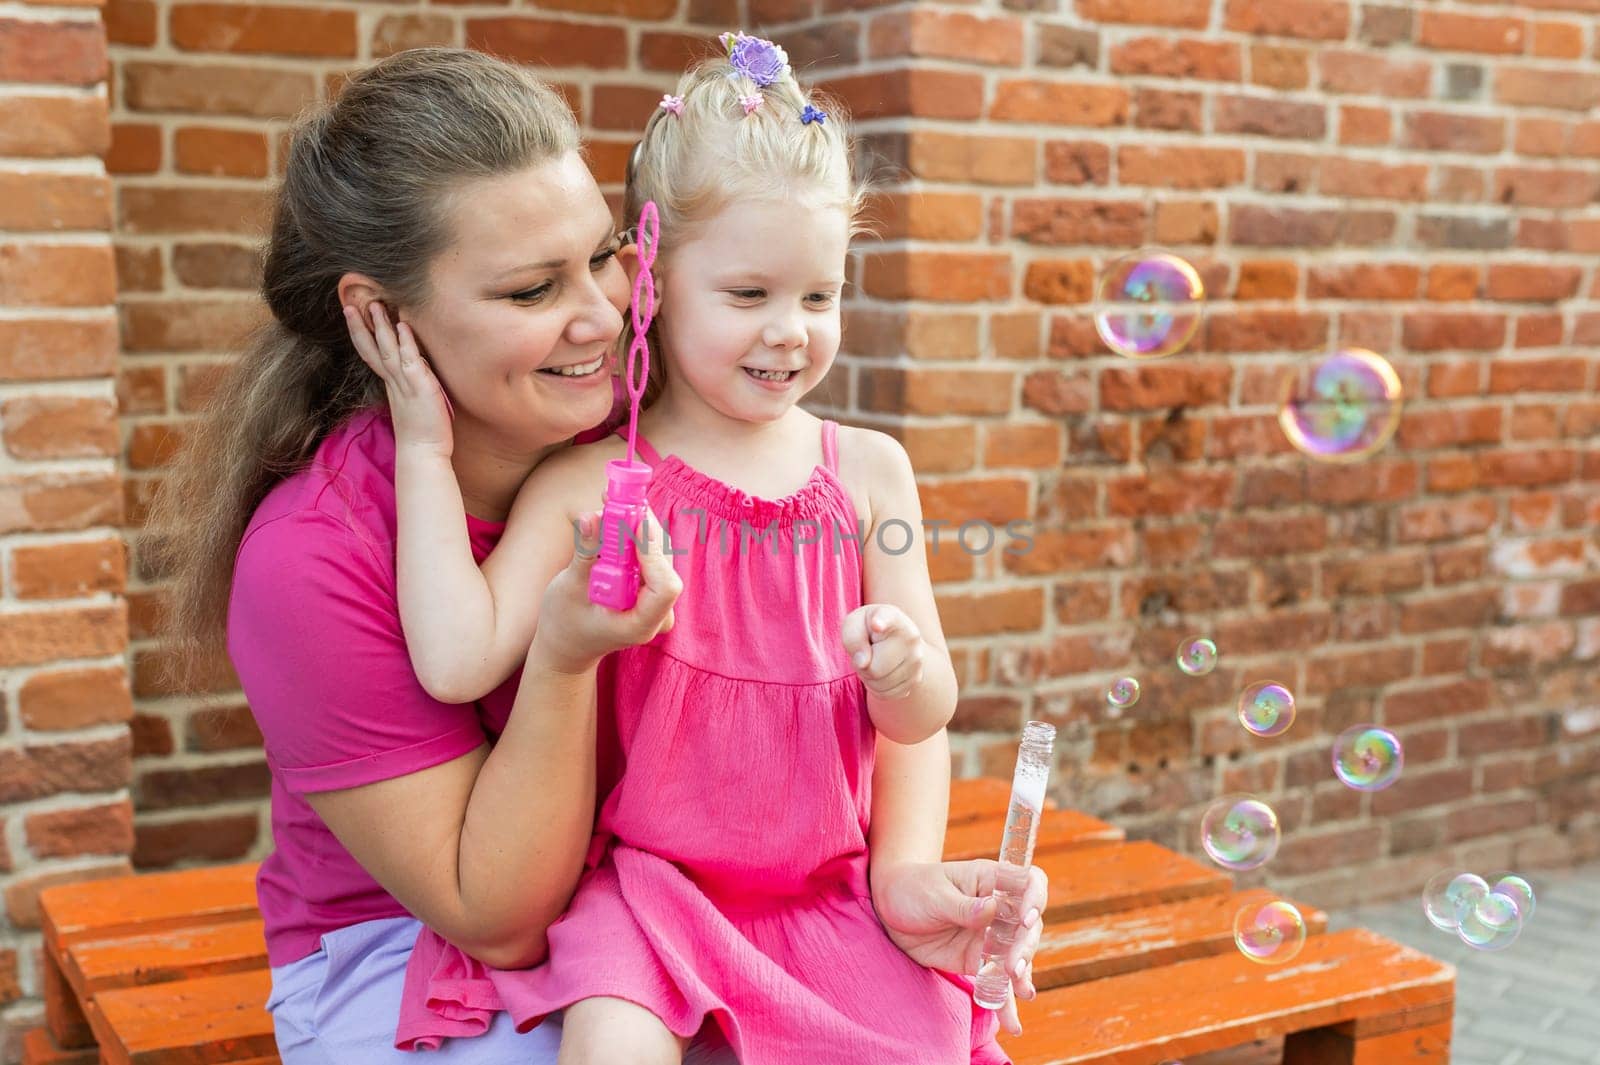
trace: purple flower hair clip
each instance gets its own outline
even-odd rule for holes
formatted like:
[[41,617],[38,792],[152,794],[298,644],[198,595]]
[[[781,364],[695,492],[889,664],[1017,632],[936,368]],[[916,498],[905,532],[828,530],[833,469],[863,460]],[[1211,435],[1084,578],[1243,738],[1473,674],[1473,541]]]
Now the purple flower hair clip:
[[760,108],[763,102],[763,97],[759,94],[753,94],[739,97],[739,102],[743,108],[746,117]]
[[809,124],[814,122],[820,125],[824,124],[827,117],[826,112],[815,107],[810,104],[806,104],[803,110],[801,117],[802,124]]
[[684,105],[684,101],[682,97],[669,94],[664,94],[659,104],[660,109],[676,116],[682,116]]
[[783,48],[766,39],[740,33],[723,33],[721,41],[728,51],[730,63],[736,73],[748,78],[758,86],[767,87],[778,81],[788,74],[790,69],[788,56]]

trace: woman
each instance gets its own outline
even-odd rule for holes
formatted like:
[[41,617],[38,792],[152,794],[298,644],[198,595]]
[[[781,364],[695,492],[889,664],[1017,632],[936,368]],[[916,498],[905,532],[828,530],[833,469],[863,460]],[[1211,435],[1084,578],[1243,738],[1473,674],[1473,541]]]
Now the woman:
[[[610,367],[629,291],[608,207],[578,153],[577,126],[563,101],[527,71],[469,51],[420,48],[354,74],[333,104],[303,119],[294,132],[264,267],[263,289],[273,320],[236,366],[180,461],[151,521],[168,548],[171,622],[195,672],[216,661],[224,625],[227,651],[261,729],[272,781],[273,850],[257,880],[274,981],[269,1004],[286,1064],[398,1060],[392,1041],[407,958],[423,924],[485,963],[508,969],[540,962],[547,930],[571,897],[590,840],[597,783],[616,771],[604,719],[595,712],[595,666],[605,653],[648,640],[669,625],[679,584],[661,543],[643,551],[645,589],[634,611],[619,615],[587,603],[588,552],[581,551],[543,594],[541,624],[521,673],[475,705],[447,705],[425,695],[410,666],[395,595],[395,441],[381,384],[356,355],[342,309],[403,321],[451,399],[454,415],[450,463],[477,559],[492,549],[519,485],[541,459],[603,421],[613,405]],[[944,811],[874,808],[872,875],[884,888],[883,920],[904,951],[923,963],[969,973],[992,905],[993,862],[939,863]],[[519,1035],[501,1014],[489,1029],[447,1041],[440,1053],[464,1063],[555,1062],[559,1019]],[[876,773],[949,775],[944,734],[922,745],[882,750]],[[688,1060],[728,1060],[714,1031],[706,1031]],[[1036,876],[1027,905],[1043,909],[1044,880]],[[1019,995],[1033,994],[1026,967],[1014,977]]]

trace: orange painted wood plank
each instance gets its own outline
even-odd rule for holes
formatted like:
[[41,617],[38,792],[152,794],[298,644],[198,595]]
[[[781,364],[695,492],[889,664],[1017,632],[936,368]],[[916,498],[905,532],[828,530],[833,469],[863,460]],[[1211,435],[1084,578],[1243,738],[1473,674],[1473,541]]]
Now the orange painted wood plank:
[[1452,1021],[1448,1019],[1429,1026],[1394,1032],[1357,1040],[1328,1028],[1292,1035],[1285,1041],[1283,1065],[1445,1065],[1449,1062],[1452,1034]]
[[1050,881],[1046,918],[1048,922],[1073,920],[1227,892],[1232,883],[1226,874],[1146,840],[1079,847],[1035,856],[1035,865],[1044,870]]
[[[1123,831],[1105,822],[1075,810],[1047,810],[1040,819],[1035,853],[1039,854],[1088,843],[1118,842],[1125,838]],[[943,857],[948,861],[978,858],[995,858],[998,854],[1004,830],[1004,819],[996,817],[951,825],[947,830]]]
[[116,935],[258,917],[255,875],[259,863],[247,863],[58,885],[40,893],[40,911],[46,944],[57,948],[71,941]]
[[107,1065],[204,1065],[275,1056],[276,1050],[271,1017],[264,1007],[271,989],[271,972],[264,968],[240,973],[100,992],[89,1015],[100,1042],[103,1062]]
[[1010,783],[995,778],[981,777],[955,780],[951,782],[949,805],[948,824],[952,826],[984,819],[998,819],[1002,824],[1008,810],[1010,798]]
[[[1178,902],[1046,925],[1034,962],[1034,984],[1041,990],[1093,980],[1234,950],[1233,918],[1244,905],[1261,905],[1281,897],[1269,891],[1258,889],[1235,893],[1211,894]],[[1327,915],[1314,907],[1298,904],[1312,935],[1326,930]]]
[[92,1046],[84,1049],[67,1049],[58,1045],[47,1028],[39,1027],[28,1030],[24,1035],[22,1050],[22,1065],[98,1065],[98,1049]]
[[80,1005],[78,997],[62,968],[62,959],[47,948],[43,953],[42,980],[47,1028],[55,1043],[64,1048],[71,1049],[95,1046],[93,1033]]
[[66,976],[81,999],[105,990],[264,968],[268,967],[263,921],[253,920],[177,929],[107,940],[94,939],[73,943],[66,948]]
[[1312,936],[1296,959],[1282,966],[1259,966],[1235,951],[1051,990],[1020,1006],[1024,1033],[1019,1037],[1002,1036],[1001,1043],[1018,1065],[1144,1065],[1162,1058],[1182,1058],[1277,1036],[1333,1026],[1360,1017],[1378,1017],[1415,1009],[1426,998],[1439,1007],[1454,1001],[1454,968],[1364,929]]

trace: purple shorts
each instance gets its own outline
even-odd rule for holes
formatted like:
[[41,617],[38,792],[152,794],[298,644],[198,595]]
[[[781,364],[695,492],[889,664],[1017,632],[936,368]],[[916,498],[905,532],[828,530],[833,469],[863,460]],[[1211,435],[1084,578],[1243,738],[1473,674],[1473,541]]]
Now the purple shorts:
[[[266,1006],[273,1016],[276,1040],[283,1065],[396,1065],[416,1062],[416,1056],[393,1047],[401,993],[409,956],[422,924],[412,917],[399,917],[362,922],[321,936],[321,948],[301,960],[272,969],[272,991]],[[509,1015],[501,1012],[483,1034],[469,1038],[447,1039],[428,1059],[469,1065],[556,1065],[561,1033],[560,1018],[557,1014],[528,1033],[518,1034]],[[684,1058],[685,1065],[738,1065],[730,1050],[721,1042],[716,1051],[692,1043]]]

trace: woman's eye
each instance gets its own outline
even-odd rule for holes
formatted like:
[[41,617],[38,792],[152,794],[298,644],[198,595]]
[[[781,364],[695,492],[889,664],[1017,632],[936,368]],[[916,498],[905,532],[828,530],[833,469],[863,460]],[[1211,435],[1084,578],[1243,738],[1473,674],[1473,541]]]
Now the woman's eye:
[[514,301],[521,303],[534,303],[538,302],[548,295],[552,287],[551,283],[547,282],[533,288],[512,294],[509,298]]
[[609,262],[615,259],[619,251],[618,247],[611,247],[601,252],[590,260],[590,266],[591,270],[598,270],[602,268]]

